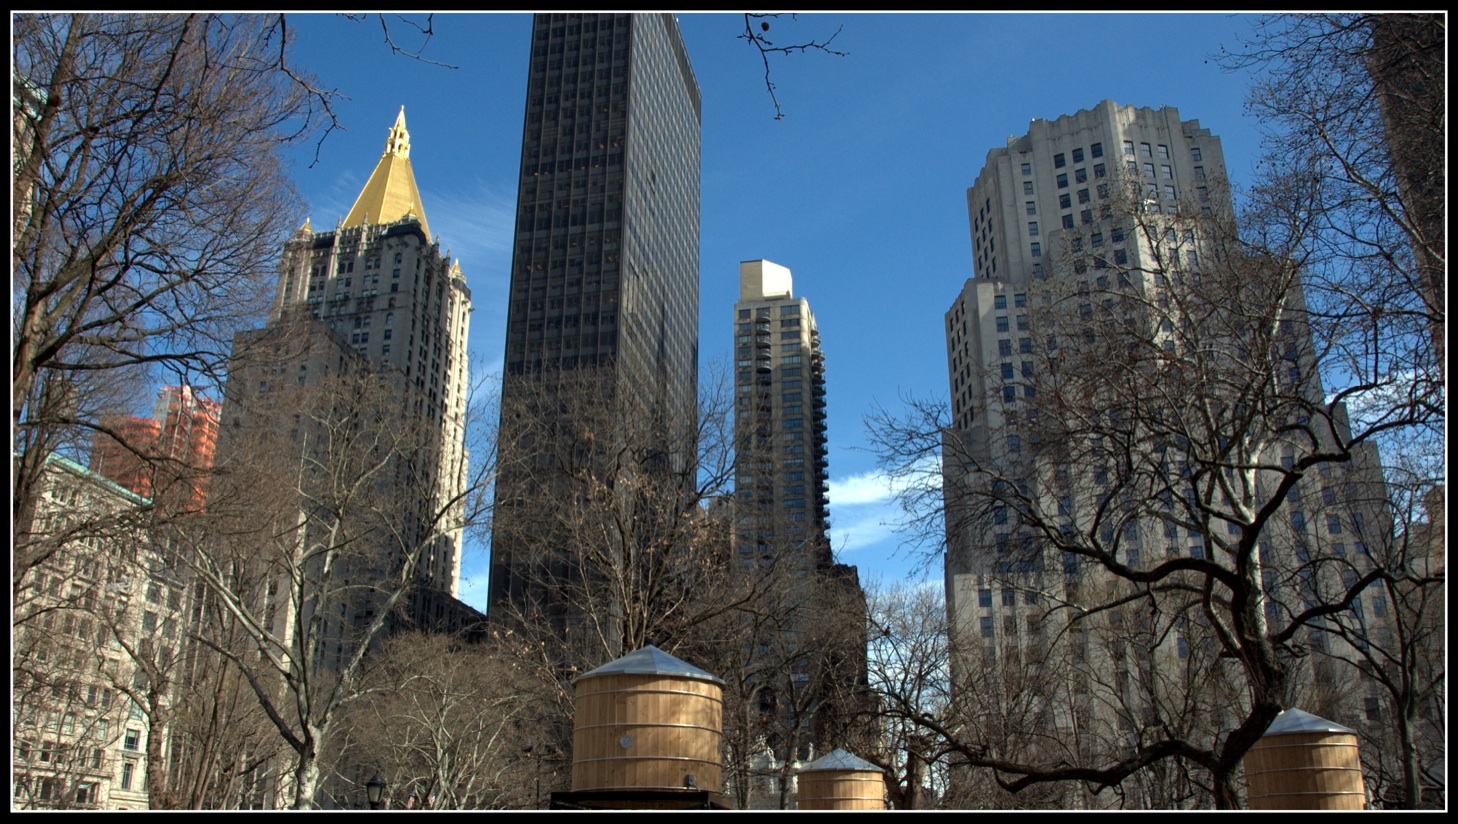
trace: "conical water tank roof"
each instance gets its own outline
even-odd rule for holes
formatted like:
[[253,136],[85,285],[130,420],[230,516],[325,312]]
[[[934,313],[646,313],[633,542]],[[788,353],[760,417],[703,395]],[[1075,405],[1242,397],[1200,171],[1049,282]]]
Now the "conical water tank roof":
[[703,680],[723,686],[725,682],[721,679],[671,655],[650,644],[642,648],[579,676],[573,680],[573,684],[583,679],[608,675],[655,675]]
[[1265,732],[1264,736],[1309,733],[1328,733],[1356,735],[1356,731],[1336,723],[1296,708],[1291,708],[1281,712]]
[[799,772],[805,772],[821,770],[872,771],[882,773],[883,769],[860,758],[841,748],[837,748],[832,751],[801,768]]

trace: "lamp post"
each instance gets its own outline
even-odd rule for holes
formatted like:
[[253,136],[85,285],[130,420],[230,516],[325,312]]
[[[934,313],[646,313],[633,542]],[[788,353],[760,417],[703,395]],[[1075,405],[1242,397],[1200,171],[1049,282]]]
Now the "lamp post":
[[365,783],[369,805],[371,810],[377,810],[382,808],[383,797],[386,784],[377,770],[373,777]]
[[530,758],[533,758],[534,770],[535,796],[534,809],[540,809],[540,755],[534,752],[534,746],[532,742],[526,742],[522,748],[523,754]]

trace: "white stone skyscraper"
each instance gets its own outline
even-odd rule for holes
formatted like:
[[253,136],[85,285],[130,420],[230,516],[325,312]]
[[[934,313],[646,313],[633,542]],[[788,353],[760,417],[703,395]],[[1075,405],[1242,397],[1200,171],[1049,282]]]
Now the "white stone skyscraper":
[[[1193,742],[1223,735],[1244,719],[1245,694],[1219,691],[1241,679],[1223,677],[1236,637],[1261,638],[1260,622],[1279,627],[1314,604],[1332,602],[1374,566],[1365,546],[1382,533],[1381,480],[1374,446],[1350,441],[1344,406],[1325,403],[1297,265],[1250,254],[1238,243],[1220,139],[1173,108],[1138,108],[1105,101],[1090,110],[1031,123],[1028,133],[992,150],[967,197],[974,270],[945,316],[952,427],[945,431],[942,464],[946,525],[945,587],[959,682],[972,685],[985,709],[1005,720],[1020,712],[1089,753],[1117,751],[1149,725],[1193,724],[1181,733]],[[1202,610],[1195,580],[1237,583],[1259,580],[1253,599]],[[1328,662],[1289,680],[1294,693],[1337,680]],[[1332,637],[1296,622],[1295,634],[1316,651],[1331,649]],[[1371,589],[1355,599],[1373,619],[1384,615],[1385,601]],[[1142,803],[1161,804],[1171,790],[1150,785]],[[1221,620],[1247,622],[1237,634],[1220,629]]]

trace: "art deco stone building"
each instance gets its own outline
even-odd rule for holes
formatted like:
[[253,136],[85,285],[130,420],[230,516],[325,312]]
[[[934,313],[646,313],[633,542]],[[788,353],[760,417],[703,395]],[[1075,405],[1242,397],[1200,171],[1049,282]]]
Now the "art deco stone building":
[[[1196,610],[1163,616],[1137,597],[1143,616],[1129,618],[1114,610],[1069,623],[1081,605],[1116,599],[1126,586],[1110,566],[1138,573],[1179,558],[1227,564],[1242,540],[1258,540],[1265,613],[1273,624],[1325,599],[1373,567],[1367,548],[1385,530],[1376,448],[1359,444],[1349,461],[1319,462],[1277,502],[1282,508],[1257,538],[1246,531],[1250,503],[1271,495],[1304,457],[1350,437],[1341,405],[1314,424],[1324,398],[1298,277],[1279,282],[1272,262],[1249,259],[1234,242],[1234,216],[1219,138],[1173,108],[1137,108],[1104,101],[1092,109],[1032,123],[1028,132],[991,151],[967,198],[975,272],[944,316],[953,425],[944,438],[943,467],[947,541],[945,585],[961,680],[1013,709],[1019,695],[995,697],[998,688],[1028,675],[1030,659],[1067,670],[1029,712],[1044,729],[1057,729],[1081,741],[1121,746],[1148,723],[1164,723],[1171,713],[1158,696],[1195,695],[1210,683],[1174,683],[1216,666],[1214,632]],[[1272,374],[1260,396],[1267,405],[1237,432],[1230,420],[1256,399],[1221,393],[1258,362]],[[1212,450],[1202,452],[1174,425],[1205,399],[1210,403]],[[1213,735],[1240,717],[1239,696],[1199,695]],[[1291,666],[1315,670],[1299,683],[1331,686],[1342,676],[1314,655]],[[1386,603],[1375,589],[1359,598],[1368,616],[1383,616]],[[1297,646],[1326,650],[1335,640],[1315,628]],[[1276,306],[1263,326],[1250,314],[1259,306]],[[1144,803],[1162,804],[1152,789]],[[1220,461],[1203,459],[1228,447]]]
[[[506,338],[503,407],[509,410],[566,384],[597,393],[604,403],[635,407],[632,417],[672,425],[692,413],[697,378],[700,151],[700,93],[676,20],[669,14],[539,14],[534,18]],[[532,582],[534,565],[550,563],[539,550],[548,540],[532,530],[559,517],[537,503],[556,497],[529,476],[534,460],[554,447],[540,440],[526,446],[514,414],[502,417],[503,471],[497,486],[489,610],[494,621],[531,611],[545,612],[558,627],[571,622],[571,608]],[[690,448],[680,443],[661,456],[665,472],[683,471],[694,460]],[[561,420],[561,438],[571,437],[571,421]]]

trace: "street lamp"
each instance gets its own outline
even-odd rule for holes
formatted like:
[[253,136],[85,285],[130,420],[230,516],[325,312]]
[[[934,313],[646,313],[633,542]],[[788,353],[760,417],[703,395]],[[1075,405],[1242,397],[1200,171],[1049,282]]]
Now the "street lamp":
[[529,758],[533,758],[534,770],[535,796],[534,809],[540,809],[540,754],[534,752],[534,746],[532,742],[526,742],[522,747],[523,754]]
[[386,784],[377,770],[374,775],[365,785],[370,809],[375,810],[381,809],[384,792]]

